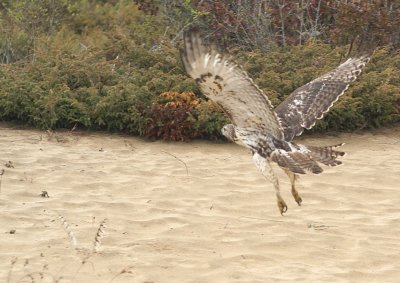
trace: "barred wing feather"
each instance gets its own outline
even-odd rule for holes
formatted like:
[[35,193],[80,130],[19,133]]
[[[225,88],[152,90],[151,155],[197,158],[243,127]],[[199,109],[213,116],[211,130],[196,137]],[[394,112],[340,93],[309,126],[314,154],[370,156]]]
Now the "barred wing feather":
[[246,128],[251,128],[271,133],[277,138],[283,138],[283,133],[276,114],[272,109],[272,106],[268,98],[255,84],[245,71],[227,58],[226,58],[214,49],[209,50],[203,45],[198,32],[193,30],[184,34],[184,49],[181,53],[181,57],[185,68],[188,74],[195,79],[201,90],[207,97],[221,106],[236,126]]
[[315,124],[317,120],[323,118],[324,115],[347,89],[352,81],[353,82],[361,72],[363,68],[369,60],[365,55],[357,58],[350,58],[335,69],[297,89],[284,101],[275,109],[275,111],[283,128],[285,141],[291,141],[296,136],[301,134],[304,129],[311,129]]

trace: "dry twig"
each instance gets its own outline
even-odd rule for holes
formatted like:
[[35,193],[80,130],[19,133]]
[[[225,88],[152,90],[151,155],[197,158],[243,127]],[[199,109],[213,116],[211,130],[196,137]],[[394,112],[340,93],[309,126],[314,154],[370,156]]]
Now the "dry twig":
[[121,270],[121,271],[112,278],[110,280],[108,283],[109,283],[113,282],[116,278],[123,274],[128,273],[128,274],[132,274],[132,271],[128,269],[134,268],[132,267],[128,267]]
[[173,157],[179,161],[183,164],[184,164],[184,165],[186,169],[186,173],[188,177],[189,173],[188,175],[188,169],[187,165],[183,160],[176,156],[166,151],[163,150],[161,151]]

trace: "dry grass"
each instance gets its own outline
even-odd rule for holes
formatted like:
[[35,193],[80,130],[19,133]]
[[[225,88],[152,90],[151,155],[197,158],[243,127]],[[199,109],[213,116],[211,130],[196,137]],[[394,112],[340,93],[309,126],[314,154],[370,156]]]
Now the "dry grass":
[[60,220],[65,231],[67,232],[68,236],[68,237],[73,248],[76,249],[77,245],[77,240],[72,230],[71,231],[71,227],[66,219],[61,215],[58,216]]
[[100,223],[95,236],[93,244],[93,248],[92,251],[94,252],[98,252],[101,246],[101,240],[103,237],[106,226],[105,226],[107,219],[108,218],[104,218]]
[[[22,261],[17,258],[13,258],[11,263],[6,282],[8,283],[17,282],[61,282],[66,280],[68,274],[62,274],[62,270],[64,267],[59,270],[58,274],[54,275],[48,271],[49,267],[47,263],[43,265],[40,271],[33,271],[25,274],[14,280],[12,278],[13,272],[17,263],[20,262],[22,265]],[[81,259],[79,266],[74,273],[70,282],[80,282],[78,278],[80,272],[86,264],[90,263],[94,272],[94,265],[89,259],[100,250],[104,236],[106,227],[107,218],[104,218],[99,224],[94,237],[92,249],[89,250],[89,253],[85,252],[85,256]],[[58,219],[60,220],[63,228],[67,233],[70,244],[74,251],[78,251],[78,242],[74,232],[72,232],[71,225],[64,216],[57,214]],[[126,273],[131,273],[130,269],[131,267],[123,269],[112,277],[109,282],[112,282],[119,276]],[[24,270],[29,264],[29,260],[25,258],[23,265]],[[84,248],[81,252],[86,250]]]

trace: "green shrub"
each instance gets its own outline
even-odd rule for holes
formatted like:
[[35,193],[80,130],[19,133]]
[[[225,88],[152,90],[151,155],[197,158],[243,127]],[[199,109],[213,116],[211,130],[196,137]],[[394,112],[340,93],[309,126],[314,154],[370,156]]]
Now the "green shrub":
[[[58,9],[55,13],[64,13],[59,22],[51,22],[47,11],[41,20],[34,15],[45,9],[51,1],[32,1],[31,5],[39,5],[36,10],[30,11],[29,18],[35,20],[35,28],[21,25],[29,20],[23,18],[20,10],[11,10],[24,2],[19,0],[14,2],[8,1],[7,8],[16,13],[7,21],[0,21],[3,32],[0,36],[0,61],[5,64],[0,64],[0,120],[18,120],[42,129],[71,128],[76,125],[84,128],[127,132],[152,138],[161,138],[167,140],[187,140],[195,138],[216,139],[221,138],[220,129],[228,120],[219,107],[204,97],[193,80],[187,76],[180,61],[178,49],[170,44],[171,35],[165,24],[165,18],[143,14],[132,1],[63,0],[54,7]],[[350,130],[379,127],[400,121],[400,53],[383,48],[377,50],[361,76],[338,101],[324,119],[319,121],[312,131],[340,130]],[[272,46],[268,52],[231,50],[232,54],[266,94],[275,106],[282,102],[292,91],[335,67],[344,60],[348,47],[334,47],[313,40],[302,45],[288,46],[284,49]]]
[[93,127],[115,131],[127,131],[136,134],[143,135],[145,131],[147,122],[147,113],[151,107],[152,97],[150,93],[134,85],[129,85],[123,86],[117,85],[119,86],[106,87],[102,96],[97,103],[92,113]]

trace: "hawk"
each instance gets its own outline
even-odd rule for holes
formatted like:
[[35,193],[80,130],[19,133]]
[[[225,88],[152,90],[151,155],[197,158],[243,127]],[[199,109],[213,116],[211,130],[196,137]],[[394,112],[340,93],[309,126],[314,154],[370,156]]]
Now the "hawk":
[[304,129],[311,129],[324,115],[347,89],[350,83],[355,80],[369,60],[369,56],[360,56],[356,58],[350,58],[335,69],[317,78],[293,91],[281,104],[274,109],[268,98],[241,67],[236,64],[227,56],[219,52],[214,48],[205,46],[198,31],[194,29],[184,32],[184,47],[181,51],[181,58],[187,73],[194,79],[205,96],[217,103],[229,117],[232,123],[224,126],[221,131],[224,136],[231,141],[250,149],[254,163],[264,176],[273,184],[276,194],[278,207],[282,216],[287,210],[287,206],[280,193],[279,182],[270,163],[277,163],[290,178],[292,195],[297,203],[301,206],[302,200],[295,186],[295,182],[299,174],[313,173],[318,174],[323,171],[320,165],[336,166],[342,163],[337,159],[346,153],[336,149],[343,144],[323,147],[307,146],[293,142],[293,138],[302,134]]

